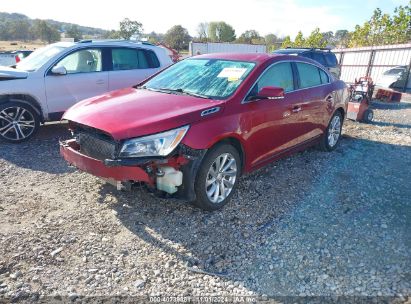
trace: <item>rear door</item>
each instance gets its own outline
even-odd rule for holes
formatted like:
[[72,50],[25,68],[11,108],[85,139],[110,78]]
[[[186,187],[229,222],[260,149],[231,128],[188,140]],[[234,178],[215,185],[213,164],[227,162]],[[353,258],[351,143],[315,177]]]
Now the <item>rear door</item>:
[[63,67],[67,70],[67,75],[55,75],[49,70],[45,77],[45,83],[47,102],[49,113],[58,113],[63,112],[76,103],[84,99],[105,93],[108,89],[108,72],[103,70],[103,53],[101,48],[84,48],[70,53],[57,62],[54,66]]
[[325,118],[327,114],[327,105],[333,101],[333,94],[328,74],[322,69],[310,63],[296,62],[295,64],[298,75],[298,88],[302,99],[301,106],[301,114],[300,121],[303,131],[304,129],[303,141],[309,140],[322,134],[324,128]]
[[111,66],[109,74],[109,91],[113,90],[134,86],[160,70],[160,63],[155,53],[149,49],[139,48],[115,47],[117,48],[111,48],[111,62],[109,63]]

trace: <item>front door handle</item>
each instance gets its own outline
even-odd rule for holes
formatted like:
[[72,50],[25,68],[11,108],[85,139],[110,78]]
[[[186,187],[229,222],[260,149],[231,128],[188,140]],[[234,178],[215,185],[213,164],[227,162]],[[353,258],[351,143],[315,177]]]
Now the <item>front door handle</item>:
[[294,106],[292,110],[293,113],[297,113],[301,111],[302,109],[302,107],[300,106]]
[[100,85],[105,83],[105,81],[101,79],[99,80],[98,81],[97,79],[96,84]]

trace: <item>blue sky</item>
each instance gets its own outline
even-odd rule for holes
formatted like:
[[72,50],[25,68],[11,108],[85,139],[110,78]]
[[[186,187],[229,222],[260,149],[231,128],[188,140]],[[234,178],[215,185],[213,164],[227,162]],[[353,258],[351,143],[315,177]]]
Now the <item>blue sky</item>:
[[291,35],[293,38],[300,29],[307,36],[315,27],[320,27],[321,31],[334,31],[340,29],[352,30],[356,24],[362,24],[370,18],[374,9],[378,7],[390,14],[397,5],[406,5],[409,0],[347,0],[337,1],[315,0],[308,1],[298,0],[206,0],[199,1],[193,0],[141,0],[119,0],[115,2],[99,0],[17,0],[0,0],[0,11],[23,13],[32,18],[52,19],[108,29],[118,29],[119,21],[126,17],[142,22],[145,31],[165,32],[173,25],[180,24],[188,29],[191,35],[196,35],[196,28],[199,22],[216,21],[225,21],[234,27],[237,35],[248,29],[255,29],[262,35],[274,33],[280,36]]

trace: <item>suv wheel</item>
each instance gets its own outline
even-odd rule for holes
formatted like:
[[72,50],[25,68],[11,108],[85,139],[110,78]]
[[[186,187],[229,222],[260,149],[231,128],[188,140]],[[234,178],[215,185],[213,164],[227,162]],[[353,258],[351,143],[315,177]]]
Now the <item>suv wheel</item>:
[[341,136],[342,126],[343,122],[341,113],[338,110],[332,117],[327,128],[325,133],[320,143],[320,146],[321,150],[326,151],[330,151],[334,150],[337,146]]
[[233,146],[226,144],[218,145],[208,152],[201,165],[197,174],[195,185],[195,189],[197,200],[193,203],[197,206],[205,210],[211,211],[220,209],[229,201],[237,186],[241,171],[241,165],[239,153]]
[[15,143],[19,143],[27,140],[31,138],[37,131],[39,127],[40,122],[39,117],[32,107],[20,102],[14,101],[0,105],[0,138],[8,142]]

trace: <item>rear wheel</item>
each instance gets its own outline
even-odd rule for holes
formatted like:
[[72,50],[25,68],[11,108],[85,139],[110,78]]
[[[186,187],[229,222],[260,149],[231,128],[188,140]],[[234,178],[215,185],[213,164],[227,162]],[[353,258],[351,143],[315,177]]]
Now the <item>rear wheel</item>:
[[198,171],[195,183],[196,200],[194,204],[202,209],[210,211],[217,210],[221,208],[229,201],[237,186],[241,170],[241,165],[239,153],[233,146],[226,144],[221,144],[210,150],[204,159]]
[[9,102],[0,105],[0,138],[6,141],[13,143],[19,143],[27,140],[31,138],[37,131],[39,127],[40,122],[39,117],[32,107],[21,102],[14,101],[13,102]]
[[337,146],[339,142],[341,136],[342,126],[343,121],[342,120],[342,116],[341,114],[338,110],[332,117],[327,128],[325,133],[320,143],[320,148],[324,151],[330,151],[334,150]]
[[367,123],[371,123],[373,119],[373,111],[370,109],[368,109],[364,112],[363,117],[363,121]]

